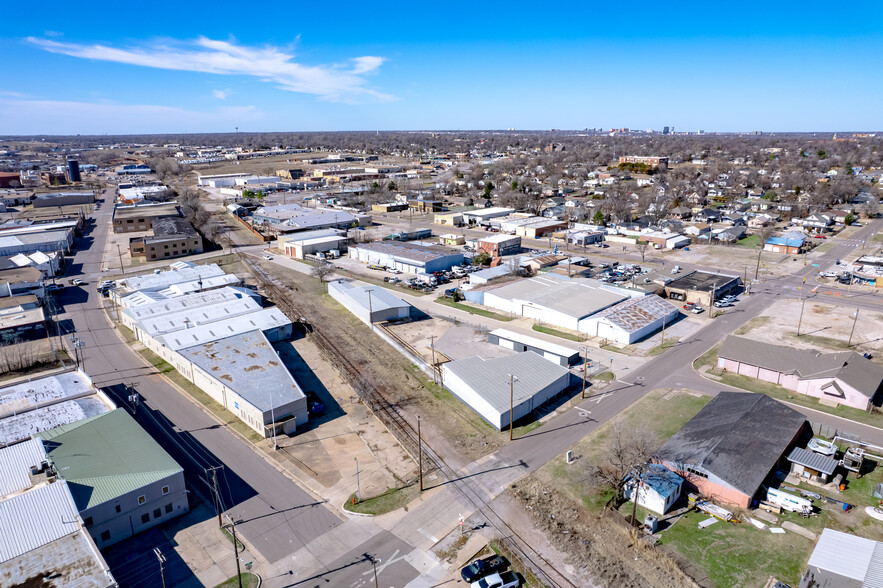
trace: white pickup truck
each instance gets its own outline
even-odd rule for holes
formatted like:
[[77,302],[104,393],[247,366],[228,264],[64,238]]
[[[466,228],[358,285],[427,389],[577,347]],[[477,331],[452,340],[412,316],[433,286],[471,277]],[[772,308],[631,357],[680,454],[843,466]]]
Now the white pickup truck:
[[518,588],[520,585],[520,579],[516,573],[508,570],[507,572],[495,573],[485,577],[471,584],[471,588]]

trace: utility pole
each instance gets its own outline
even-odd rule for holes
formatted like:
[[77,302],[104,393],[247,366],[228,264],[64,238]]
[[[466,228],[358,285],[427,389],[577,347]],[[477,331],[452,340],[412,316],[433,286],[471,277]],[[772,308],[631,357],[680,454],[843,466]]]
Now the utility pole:
[[360,488],[359,476],[359,472],[358,459],[359,458],[355,457],[354,458],[356,465],[356,469],[357,491],[357,499],[360,503],[361,501]]
[[421,418],[418,414],[417,421],[418,427],[418,467],[419,489],[421,492],[424,490],[423,481],[422,453],[422,447],[421,424]]
[[123,264],[121,251],[120,246],[121,245],[117,244],[118,253],[120,264],[121,272],[123,276],[124,278],[125,276],[125,272]]
[[588,347],[584,347],[580,349],[583,351],[584,359],[582,383],[581,399],[585,399],[585,394],[587,379],[587,373],[589,365],[588,352]]
[[797,328],[797,336],[799,337],[800,335],[800,331],[802,323],[802,317],[804,312],[805,302],[806,300],[805,297],[802,301],[801,309],[799,317],[799,320]]
[[166,585],[164,577],[164,564],[166,560],[165,556],[163,555],[158,547],[155,547],[153,550],[158,560],[160,569],[161,579],[163,588],[166,588]]
[[238,550],[238,541],[237,541],[235,528],[236,522],[233,518],[228,515],[229,524],[224,527],[226,528],[230,528],[232,533],[234,548],[234,553],[236,562],[237,576],[239,588],[243,588]]
[[666,326],[666,317],[664,314],[663,319],[661,335],[661,343],[660,347],[663,352],[664,350],[665,326]]
[[433,383],[437,383],[436,361],[435,354],[434,345],[434,341],[436,337],[435,335],[430,337],[431,341],[431,346],[430,344],[432,355],[432,365]]
[[211,474],[215,506],[218,518],[219,527],[223,527],[220,498],[218,487],[216,471],[219,469],[223,469],[223,466],[212,466],[204,470],[207,477]]
[[373,315],[373,306],[372,295],[373,289],[369,289],[371,288],[365,290],[368,296],[369,306],[369,323],[373,331],[373,322],[374,324]]
[[382,564],[382,560],[375,558],[372,556],[368,556],[370,561],[371,561],[373,567],[375,584],[375,588],[379,588],[379,583],[377,574],[376,565],[377,562],[381,562]]
[[278,450],[277,440],[276,433],[276,424],[274,412],[274,404],[272,392],[270,393],[271,409],[271,418],[273,430],[273,435],[274,451]]
[[857,307],[855,312],[854,319],[854,320],[850,334],[848,343],[848,347],[851,347],[851,343],[856,325],[859,312],[859,310]]
[[510,378],[510,414],[509,433],[510,441],[514,440],[513,439],[514,423],[514,384],[517,379],[513,374],[509,374]]
[[758,252],[758,254],[756,266],[755,276],[754,280],[756,281],[758,280],[760,264],[761,260],[761,255],[763,250],[763,246],[761,243],[761,246]]

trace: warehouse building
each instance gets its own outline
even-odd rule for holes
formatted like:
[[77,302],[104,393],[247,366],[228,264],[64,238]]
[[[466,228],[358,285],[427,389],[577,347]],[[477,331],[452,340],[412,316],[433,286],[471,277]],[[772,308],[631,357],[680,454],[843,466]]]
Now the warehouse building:
[[171,314],[183,312],[190,313],[190,317],[197,315],[201,307],[225,303],[233,303],[244,298],[253,299],[257,306],[260,306],[260,295],[251,290],[237,287],[224,287],[218,289],[200,292],[172,298],[163,298],[143,304],[129,306],[121,310],[120,315],[123,325],[135,332],[138,327],[139,322]]
[[197,265],[187,262],[178,262],[170,266],[172,269],[156,273],[149,273],[141,275],[128,277],[118,281],[117,286],[123,288],[129,292],[139,292],[162,291],[175,284],[208,279],[214,277],[226,275],[224,271],[216,264]]
[[[445,387],[499,431],[510,425],[510,414],[514,416],[514,421],[525,418],[534,410],[555,397],[569,387],[571,375],[567,369],[533,353],[524,353],[485,360],[477,356],[453,361],[443,364],[443,379]],[[513,409],[510,413],[510,396]]]
[[53,230],[31,229],[29,230],[6,230],[0,231],[0,256],[13,256],[19,254],[30,254],[38,251],[50,254],[60,251],[69,252],[74,240],[74,231],[70,229]]
[[669,325],[678,317],[680,312],[677,307],[655,295],[651,295],[640,298],[634,298],[627,300],[601,311],[585,320],[581,329],[590,336],[602,338],[623,344],[630,344],[640,340],[654,333],[667,324]]
[[488,342],[499,346],[519,352],[525,352],[529,351],[537,354],[546,359],[564,367],[572,365],[581,361],[580,351],[568,347],[531,336],[504,329],[495,329],[488,334]]
[[439,271],[444,271],[463,263],[464,257],[461,252],[437,245],[402,242],[373,242],[354,245],[350,250],[350,256],[364,263],[382,266],[399,270],[406,273],[433,273]]
[[34,295],[41,299],[44,299],[44,277],[41,271],[32,267],[17,267],[13,268],[0,270],[0,298],[7,297],[12,297],[24,295]]
[[0,585],[22,587],[34,585],[35,579],[42,586],[73,586],[95,588],[116,588],[118,584],[79,515],[68,483],[43,473],[32,476],[29,468],[46,460],[41,441],[36,439],[0,450],[0,511],[3,515],[0,524]]
[[346,252],[348,239],[343,231],[335,229],[326,229],[322,230],[300,232],[289,235],[279,235],[278,240],[278,246],[288,255],[302,260],[308,255],[314,255],[318,253],[327,253],[333,250]]
[[77,369],[49,376],[33,378],[25,382],[0,388],[0,447],[20,442],[42,432],[107,412],[116,408],[116,404],[103,392],[95,387],[89,377],[81,370]]
[[492,207],[488,208],[480,208],[473,210],[462,212],[462,217],[464,222],[470,225],[487,225],[491,219],[495,219],[508,216],[516,211],[512,208],[498,207]]
[[188,512],[189,507],[183,469],[159,445],[124,409],[119,408],[107,413],[40,433],[49,463],[55,472],[70,485],[75,504],[92,538],[101,549]]
[[481,300],[473,300],[477,297],[474,291],[467,293],[467,299],[515,316],[530,318],[542,323],[558,326],[575,331],[586,332],[587,326],[585,320],[592,315],[627,299],[631,296],[644,296],[644,292],[633,291],[605,284],[596,280],[582,279],[571,279],[561,276],[546,275],[510,282],[495,287],[490,286],[483,290]]
[[36,194],[32,202],[34,208],[86,205],[95,203],[95,196],[94,192],[53,192],[55,193]]
[[386,288],[363,286],[353,282],[344,280],[337,280],[328,284],[328,292],[332,297],[366,324],[409,318],[411,305],[396,296]]
[[47,335],[44,311],[42,307],[23,309],[12,305],[12,307],[0,308],[0,344],[9,344],[17,342],[45,339]]

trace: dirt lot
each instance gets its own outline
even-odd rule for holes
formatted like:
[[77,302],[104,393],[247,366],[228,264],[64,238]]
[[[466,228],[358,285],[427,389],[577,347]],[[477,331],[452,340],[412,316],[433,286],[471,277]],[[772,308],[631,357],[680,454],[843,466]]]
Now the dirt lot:
[[850,308],[815,302],[806,300],[800,331],[801,337],[796,336],[798,322],[800,318],[802,301],[795,299],[778,300],[760,315],[736,330],[735,334],[770,343],[806,349],[818,349],[830,351],[841,351],[847,349],[851,330],[855,324],[855,330],[852,336],[852,349],[861,353],[870,352],[877,357],[883,349],[883,304],[879,311],[860,310],[858,317],[854,319],[854,311]]

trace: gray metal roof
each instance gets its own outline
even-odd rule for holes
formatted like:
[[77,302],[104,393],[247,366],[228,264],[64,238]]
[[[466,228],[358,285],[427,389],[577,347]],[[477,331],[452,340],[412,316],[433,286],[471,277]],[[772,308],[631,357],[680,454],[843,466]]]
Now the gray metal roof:
[[877,542],[874,549],[864,580],[863,588],[883,588],[883,543]]
[[175,284],[193,281],[204,280],[211,277],[225,275],[225,271],[216,264],[208,264],[161,272],[157,274],[151,273],[143,275],[128,277],[123,280],[127,288],[132,291],[161,290]]
[[[362,286],[358,284],[342,280],[338,280],[329,284],[329,287],[335,289],[340,292],[364,310],[371,310],[375,312],[388,309],[410,307],[409,303],[404,301],[388,290],[382,287],[374,286]],[[370,299],[368,294],[369,290],[371,292]]]
[[837,462],[835,459],[807,449],[794,447],[787,459],[791,462],[804,466],[816,471],[831,475],[837,467]]
[[490,332],[490,334],[507,340],[516,342],[564,357],[570,357],[580,353],[578,349],[572,348],[532,336],[505,329],[496,329]]
[[459,251],[438,245],[423,245],[415,243],[403,242],[372,242],[353,245],[354,248],[377,252],[392,256],[403,260],[423,262],[431,261],[448,256],[463,255]]
[[238,299],[220,301],[213,304],[209,304],[145,318],[137,322],[138,327],[143,331],[152,336],[180,331],[255,312],[261,309],[260,304],[250,297],[244,296]]
[[254,298],[259,296],[253,293],[244,292],[233,287],[225,287],[217,289],[158,301],[126,308],[121,312],[137,320],[141,320],[189,309],[198,309],[205,305],[215,304],[245,298]]
[[720,392],[658,450],[657,455],[661,460],[686,466],[700,466],[749,496],[753,496],[805,423],[805,418],[802,414],[763,394],[728,392]]
[[628,298],[624,295],[602,287],[600,281],[584,279],[560,279],[547,276],[541,276],[504,284],[498,287],[486,290],[486,294],[491,294],[512,301],[520,301],[529,305],[547,308],[578,319],[591,315]]
[[303,392],[261,331],[254,330],[248,332],[180,350],[180,354],[223,383],[253,405],[264,412],[305,397]]
[[510,373],[517,378],[513,392],[514,404],[517,406],[562,377],[569,376],[569,372],[566,368],[549,361],[534,353],[523,353],[488,359],[472,357],[445,363],[444,368],[456,375],[497,410],[502,413],[508,411],[510,406]]
[[29,409],[35,406],[61,400],[90,392],[95,390],[89,377],[80,369],[49,376],[31,379],[22,383],[0,388],[0,416]]
[[814,550],[809,559],[808,567],[821,569],[863,583],[879,542],[826,528],[824,529]]
[[46,460],[46,456],[41,439],[30,439],[29,440],[0,449],[0,498],[25,490],[31,487],[33,483],[29,474],[31,466],[39,466],[42,461]]
[[67,484],[63,481],[58,481],[52,484],[45,485],[7,499],[0,502],[0,563],[4,562],[24,554],[81,529],[77,510]]
[[633,298],[615,305],[598,313],[598,318],[603,319],[621,328],[628,333],[633,333],[664,318],[670,322],[678,312],[678,308],[656,295],[651,295],[640,298]]

